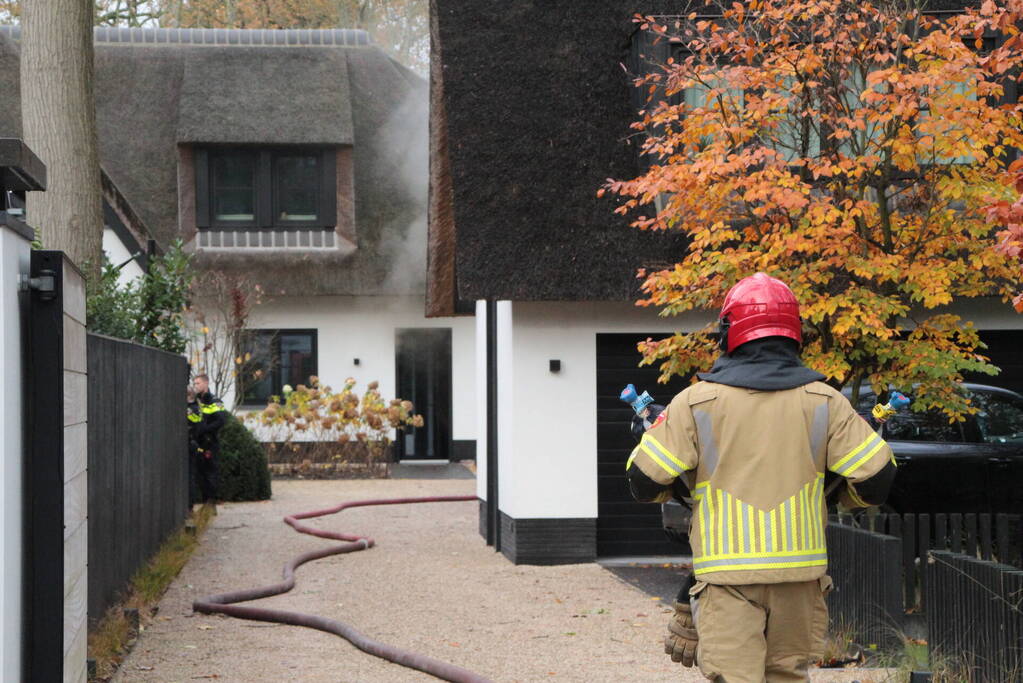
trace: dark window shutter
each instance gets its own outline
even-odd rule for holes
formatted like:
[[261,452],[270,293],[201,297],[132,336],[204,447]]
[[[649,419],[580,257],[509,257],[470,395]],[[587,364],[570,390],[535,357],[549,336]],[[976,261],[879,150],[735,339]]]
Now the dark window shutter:
[[321,187],[319,195],[319,223],[325,227],[337,226],[337,204],[338,200],[337,193],[336,168],[337,149],[330,148],[323,151],[321,155]]
[[200,228],[209,228],[211,224],[210,213],[210,193],[209,162],[207,150],[200,148],[195,148],[193,156],[193,163],[195,175],[195,199],[196,225]]

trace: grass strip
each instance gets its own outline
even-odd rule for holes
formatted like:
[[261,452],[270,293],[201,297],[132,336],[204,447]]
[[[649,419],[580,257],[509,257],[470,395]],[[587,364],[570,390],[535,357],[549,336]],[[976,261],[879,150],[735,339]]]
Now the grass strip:
[[[95,671],[90,673],[89,682],[106,682],[112,677],[137,640],[139,630],[144,627],[144,621],[152,616],[159,601],[173,580],[180,572],[198,545],[199,539],[215,513],[212,505],[203,505],[192,513],[190,521],[169,536],[146,565],[136,572],[121,600],[109,608],[102,618],[88,632],[88,657],[95,661]],[[138,620],[131,616],[131,610],[137,610]]]

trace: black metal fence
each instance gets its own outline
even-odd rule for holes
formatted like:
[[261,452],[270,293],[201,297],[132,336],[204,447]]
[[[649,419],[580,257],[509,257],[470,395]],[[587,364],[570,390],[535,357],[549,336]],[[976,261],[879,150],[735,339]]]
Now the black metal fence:
[[946,514],[940,513],[865,516],[855,519],[847,515],[837,517],[841,524],[855,526],[899,538],[901,565],[898,574],[901,578],[903,602],[907,610],[926,611],[928,593],[926,589],[929,578],[931,566],[926,559],[930,550],[947,550],[983,560],[992,560],[1019,567],[1023,565],[1023,519],[1020,515],[957,513]]
[[144,565],[171,532],[183,522],[188,510],[187,431],[184,415],[187,364],[183,357],[116,339],[90,334],[87,342],[88,368],[88,612],[91,619],[99,618],[116,599],[136,571]]
[[894,645],[904,612],[899,580],[901,544],[899,539],[846,525],[830,524],[826,530],[829,555],[829,572],[834,582],[834,591],[827,597],[832,626],[840,628],[858,642],[882,647]]
[[927,621],[931,659],[945,657],[971,669],[965,679],[978,682],[1023,681],[1023,570],[1004,564],[979,559],[947,551],[932,551],[930,555],[928,577],[925,587],[927,609]]

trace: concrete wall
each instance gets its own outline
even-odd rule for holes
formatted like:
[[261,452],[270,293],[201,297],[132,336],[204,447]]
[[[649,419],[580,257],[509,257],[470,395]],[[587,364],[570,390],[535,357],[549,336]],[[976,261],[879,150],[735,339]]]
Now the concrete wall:
[[[475,324],[473,317],[443,318],[426,318],[424,298],[411,296],[363,297],[320,296],[316,297],[281,297],[262,304],[253,311],[248,325],[253,329],[316,329],[318,342],[317,366],[320,380],[336,388],[347,377],[354,377],[362,390],[371,381],[378,380],[383,398],[394,398],[396,377],[395,336],[398,328],[452,328],[452,438],[456,440],[473,440],[477,438],[477,402]],[[353,363],[358,357],[359,365]]]
[[29,273],[29,241],[8,228],[0,228],[0,358],[0,384],[3,388],[3,407],[0,412],[0,524],[0,626],[0,681],[18,681],[22,672],[22,618],[23,506],[24,392],[22,366],[22,308],[26,295],[19,292],[18,281],[20,275]]
[[87,485],[87,395],[85,283],[80,274],[64,260],[64,333],[63,337],[64,431],[64,682],[82,682],[86,681],[87,595],[87,560],[88,554],[87,531],[88,490]]
[[[710,318],[708,313],[668,319],[658,317],[655,310],[639,308],[627,303],[574,302],[498,302],[498,323],[500,447],[499,505],[502,512],[516,519],[545,518],[593,518],[597,517],[596,426],[596,334],[601,333],[628,332],[665,332],[700,329]],[[550,372],[549,360],[561,360],[561,372]]]

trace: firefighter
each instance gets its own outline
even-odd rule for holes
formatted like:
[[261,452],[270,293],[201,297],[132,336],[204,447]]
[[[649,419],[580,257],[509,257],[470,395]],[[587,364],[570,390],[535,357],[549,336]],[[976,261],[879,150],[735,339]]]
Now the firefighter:
[[195,458],[195,468],[199,486],[200,496],[203,502],[215,502],[217,496],[219,443],[218,432],[226,422],[226,411],[221,401],[209,391],[209,382],[207,374],[199,374],[193,380],[201,420],[195,425],[194,434],[197,447]]
[[711,370],[698,375],[699,381],[676,396],[643,437],[625,465],[630,487],[637,500],[666,500],[677,481],[686,483],[695,505],[690,534],[695,577],[687,605],[680,595],[665,644],[673,659],[691,667],[695,660],[706,678],[729,683],[807,681],[809,664],[820,658],[828,617],[824,597],[830,589],[824,531],[827,520],[824,482],[826,470],[845,479],[839,503],[850,509],[883,503],[896,473],[891,448],[855,411],[848,400],[800,362],[799,349],[802,340],[799,304],[784,282],[759,272],[738,282],[727,294],[719,318],[721,354]]

